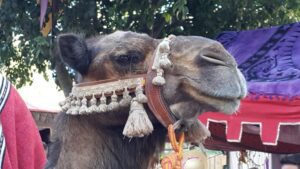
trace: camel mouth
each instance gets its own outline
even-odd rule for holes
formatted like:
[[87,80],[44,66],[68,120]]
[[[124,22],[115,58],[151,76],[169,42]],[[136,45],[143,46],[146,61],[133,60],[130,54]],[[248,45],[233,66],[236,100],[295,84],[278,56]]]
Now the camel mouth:
[[205,106],[207,110],[205,111],[220,112],[227,114],[231,114],[235,112],[239,109],[240,103],[242,96],[235,96],[237,97],[232,96],[222,95],[218,95],[210,91],[203,90],[202,91],[200,87],[197,87],[200,85],[196,82],[192,82],[186,83],[188,82],[183,82],[183,91],[187,94],[192,98],[194,99],[194,101],[201,105],[205,105]]

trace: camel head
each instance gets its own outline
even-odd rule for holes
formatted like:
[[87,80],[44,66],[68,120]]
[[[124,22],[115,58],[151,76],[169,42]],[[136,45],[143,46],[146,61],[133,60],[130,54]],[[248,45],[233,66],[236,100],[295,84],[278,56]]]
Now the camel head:
[[[229,114],[235,112],[239,108],[240,100],[246,96],[246,83],[244,78],[238,69],[237,64],[234,59],[224,48],[221,44],[213,40],[198,36],[176,36],[171,39],[169,43],[169,59],[172,65],[164,70],[165,83],[162,87],[162,93],[167,104],[178,121],[175,127],[188,129],[192,126],[199,123],[197,119],[198,115],[207,111],[221,112]],[[142,73],[146,73],[150,62],[153,58],[158,45],[163,40],[150,38],[148,35],[131,32],[118,31],[111,34],[87,39],[75,34],[64,34],[59,36],[58,43],[62,59],[66,64],[77,72],[77,83],[83,83],[115,78],[116,79],[123,78]],[[101,123],[124,125],[128,114],[129,105],[125,113],[112,115],[108,113],[97,114],[101,120]],[[155,123],[155,118],[150,118]],[[151,116],[149,109],[147,113]]]

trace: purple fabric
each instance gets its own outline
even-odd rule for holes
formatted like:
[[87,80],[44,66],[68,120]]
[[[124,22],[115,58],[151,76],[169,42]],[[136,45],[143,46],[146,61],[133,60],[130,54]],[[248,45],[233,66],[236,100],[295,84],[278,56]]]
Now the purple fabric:
[[47,10],[48,4],[48,0],[41,0],[40,3],[40,28],[44,27],[43,26],[44,21],[45,19],[45,15]]
[[299,97],[300,95],[300,23],[287,24],[289,25],[278,26],[253,30],[235,32],[231,31],[221,33],[217,38],[218,41],[222,43],[225,47],[235,58],[239,66],[239,68],[242,72],[247,80],[249,92],[258,95],[275,95],[286,96],[290,98]]

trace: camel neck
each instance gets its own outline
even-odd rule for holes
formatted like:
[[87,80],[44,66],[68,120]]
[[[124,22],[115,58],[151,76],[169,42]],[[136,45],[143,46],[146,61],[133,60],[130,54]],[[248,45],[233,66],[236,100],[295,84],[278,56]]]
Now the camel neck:
[[155,127],[161,129],[156,129],[151,135],[141,138],[134,138],[130,139],[123,136],[122,134],[123,126],[108,127],[96,126],[83,116],[73,116],[62,114],[59,118],[64,121],[64,125],[59,127],[62,140],[60,140],[61,144],[60,158],[57,165],[57,169],[66,168],[72,168],[76,169],[85,168],[112,169],[129,169],[127,168],[136,169],[148,169],[149,166],[158,160],[158,154],[163,148],[165,140],[166,130],[159,124]]

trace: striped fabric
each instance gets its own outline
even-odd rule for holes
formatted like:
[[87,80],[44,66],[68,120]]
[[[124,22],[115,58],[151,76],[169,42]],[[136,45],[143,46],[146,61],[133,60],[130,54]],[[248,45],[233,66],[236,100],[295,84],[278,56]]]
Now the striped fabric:
[[[4,77],[0,75],[0,116],[3,109],[8,98],[10,89],[10,85],[9,81],[4,78]],[[2,168],[4,159],[6,144],[5,139],[3,133],[1,120],[0,123],[0,169]]]

